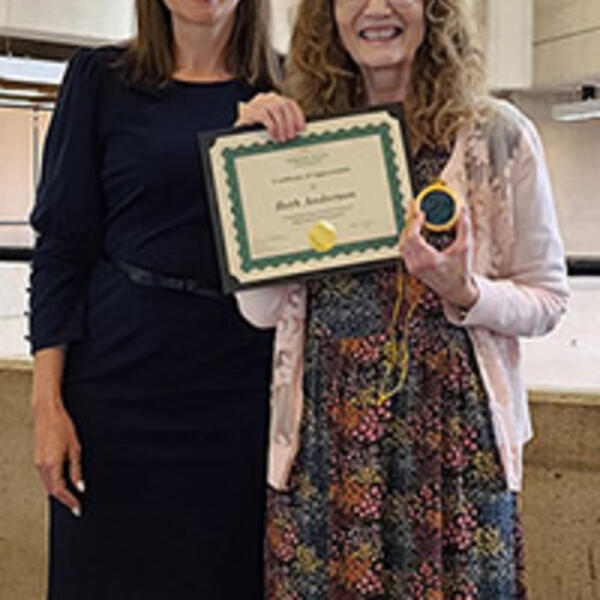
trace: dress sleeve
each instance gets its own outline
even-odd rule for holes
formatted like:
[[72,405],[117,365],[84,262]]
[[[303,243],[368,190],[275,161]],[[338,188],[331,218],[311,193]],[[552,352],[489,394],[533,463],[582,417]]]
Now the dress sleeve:
[[99,181],[99,144],[96,125],[96,108],[100,87],[100,64],[92,50],[80,50],[74,55],[67,68],[45,144],[41,180],[38,187],[36,203],[31,215],[31,224],[37,234],[32,264],[30,308],[30,342],[32,352],[48,347],[66,344],[83,338],[85,327],[85,292],[89,276],[98,254],[104,209]]
[[555,327],[566,310],[569,293],[564,252],[554,208],[552,191],[541,141],[535,127],[524,117],[520,117],[522,133],[520,153],[513,172],[515,240],[509,272],[501,279],[494,280],[475,274],[475,279],[480,292],[479,299],[462,319],[451,307],[447,312],[449,319],[457,325],[486,327],[506,336],[527,336],[544,335]]

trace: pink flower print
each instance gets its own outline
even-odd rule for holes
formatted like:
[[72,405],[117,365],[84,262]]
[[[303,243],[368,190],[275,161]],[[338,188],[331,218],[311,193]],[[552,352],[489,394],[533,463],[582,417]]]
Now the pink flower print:
[[452,595],[452,600],[477,600],[478,593],[478,589],[474,582],[470,581],[461,585],[459,589]]
[[384,428],[379,419],[379,412],[378,407],[370,407],[369,409],[363,412],[358,428],[352,432],[353,437],[359,442],[364,443],[373,443],[380,439],[384,432]]
[[373,570],[369,569],[364,574],[362,578],[357,582],[356,587],[361,594],[368,597],[368,596],[379,595],[383,593],[383,586],[377,574]]
[[453,546],[461,550],[465,550],[473,543],[474,535],[477,526],[476,511],[472,505],[468,504],[464,506],[459,514],[454,516],[444,532],[444,544]]
[[372,518],[378,519],[381,515],[382,494],[380,488],[373,484],[369,489],[365,489],[362,494],[360,502],[354,509],[355,514],[361,519]]
[[410,576],[408,583],[408,588],[411,598],[417,600],[433,598],[440,598],[444,597],[439,595],[441,592],[441,578],[432,564],[427,563],[422,563],[418,570]]
[[457,431],[454,430],[450,431],[447,440],[447,447],[444,453],[444,457],[446,464],[456,470],[463,470],[470,461],[472,456],[477,450],[477,432],[471,427],[463,424],[462,428]]

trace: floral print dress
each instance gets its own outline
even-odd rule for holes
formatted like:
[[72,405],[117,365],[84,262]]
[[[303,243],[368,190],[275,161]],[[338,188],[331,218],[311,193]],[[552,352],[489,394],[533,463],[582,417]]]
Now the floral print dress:
[[[269,490],[266,535],[266,599],[271,600],[510,600],[527,597],[523,581],[522,541],[516,495],[508,491],[494,438],[488,401],[466,329],[448,323],[438,296],[405,271],[402,265],[323,278],[309,282],[305,353],[304,404],[300,448],[287,492]],[[422,152],[415,162],[417,183],[420,188],[434,180],[448,158],[447,152]],[[452,234],[436,234],[428,240],[439,248],[451,242]]]

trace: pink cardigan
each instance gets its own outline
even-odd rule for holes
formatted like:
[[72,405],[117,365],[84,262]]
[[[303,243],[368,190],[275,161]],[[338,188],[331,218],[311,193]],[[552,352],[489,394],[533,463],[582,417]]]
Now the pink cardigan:
[[[446,317],[453,324],[466,327],[470,336],[489,400],[495,434],[509,489],[520,491],[522,478],[522,448],[533,435],[527,399],[520,366],[519,336],[544,335],[554,328],[565,311],[569,294],[562,246],[555,215],[551,187],[540,140],[532,123],[514,107],[506,102],[492,101],[491,110],[483,111],[478,121],[462,128],[441,178],[462,195],[470,212],[473,229],[475,279],[480,293],[478,301],[463,318],[450,304],[445,306]],[[240,310],[248,321],[258,327],[276,327],[272,391],[268,481],[275,489],[284,489],[300,442],[299,432],[303,400],[302,378],[306,289],[300,281],[291,284],[254,289],[236,294]]]

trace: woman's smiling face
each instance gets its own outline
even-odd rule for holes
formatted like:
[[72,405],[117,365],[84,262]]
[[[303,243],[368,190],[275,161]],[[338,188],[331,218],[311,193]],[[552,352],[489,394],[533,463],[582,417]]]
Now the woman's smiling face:
[[410,68],[416,53],[424,38],[425,32],[425,24],[423,0],[334,0],[336,24],[344,47],[362,71],[392,68],[396,66],[400,69]]

